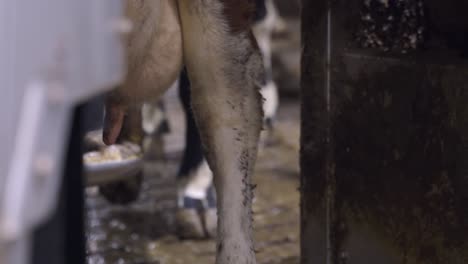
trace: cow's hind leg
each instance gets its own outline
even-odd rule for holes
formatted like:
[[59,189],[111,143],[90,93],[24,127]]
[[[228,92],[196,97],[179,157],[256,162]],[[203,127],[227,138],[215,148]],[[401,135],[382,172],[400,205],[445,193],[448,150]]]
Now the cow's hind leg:
[[186,122],[185,141],[185,146],[183,158],[177,174],[179,188],[178,195],[178,207],[176,215],[177,234],[182,238],[203,238],[216,236],[216,205],[214,188],[212,188],[213,180],[213,175],[204,157],[201,140],[191,106],[191,92],[190,83],[185,68],[179,78],[179,96],[185,115]]
[[[250,1],[245,0],[179,0],[179,8],[181,16],[185,59],[192,87],[192,105],[205,149],[206,157],[213,172],[218,200],[218,235],[216,264],[256,264],[252,234],[252,214],[251,210],[253,191],[251,179],[256,156],[258,139],[261,127],[262,115],[260,95],[258,90],[263,80],[263,68],[261,56],[255,47],[255,42],[248,23],[244,21],[246,13],[254,10],[249,5]],[[239,11],[239,7],[246,8]]]

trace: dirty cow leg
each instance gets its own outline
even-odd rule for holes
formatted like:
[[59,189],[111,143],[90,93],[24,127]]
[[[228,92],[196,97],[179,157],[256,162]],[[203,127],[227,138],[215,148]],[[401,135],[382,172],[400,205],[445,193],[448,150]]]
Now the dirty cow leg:
[[249,0],[179,0],[179,8],[183,32],[185,61],[192,86],[192,103],[194,112],[204,145],[207,159],[214,174],[218,200],[218,219],[217,264],[256,264],[252,234],[252,214],[251,210],[253,191],[251,184],[251,178],[257,151],[257,144],[262,122],[262,114],[259,87],[263,80],[263,68],[261,56],[255,46],[255,42],[250,29],[250,23],[246,20],[254,10]]

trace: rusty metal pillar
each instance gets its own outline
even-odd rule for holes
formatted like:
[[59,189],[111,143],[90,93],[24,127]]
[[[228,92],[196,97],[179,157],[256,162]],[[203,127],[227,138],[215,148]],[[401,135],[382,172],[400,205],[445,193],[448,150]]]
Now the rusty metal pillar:
[[[431,35],[431,42],[405,54],[362,48],[355,41],[363,0],[332,1],[322,0],[302,0],[302,12],[303,56],[302,61],[301,216],[301,247],[303,264],[365,264],[369,263],[390,264],[457,264],[468,263],[468,64],[459,48],[467,35],[458,31],[456,35],[442,31],[444,18],[450,18],[446,24],[459,25],[467,16],[453,20],[454,8],[460,1],[446,1],[452,12],[440,5],[441,1],[425,1],[427,36]],[[433,43],[449,43],[441,45]]]

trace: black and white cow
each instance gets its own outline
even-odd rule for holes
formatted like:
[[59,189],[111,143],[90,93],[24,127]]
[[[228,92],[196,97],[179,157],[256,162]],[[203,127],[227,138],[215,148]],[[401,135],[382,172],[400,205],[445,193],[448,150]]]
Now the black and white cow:
[[186,67],[191,86],[191,105],[204,147],[204,152],[213,174],[216,188],[218,213],[217,232],[217,248],[216,263],[223,264],[235,263],[239,264],[256,263],[252,235],[252,200],[253,194],[251,178],[256,157],[258,140],[262,124],[262,110],[259,89],[266,83],[262,59],[251,29],[255,11],[255,2],[251,0],[127,0],[126,11],[133,24],[133,31],[127,37],[127,59],[128,69],[125,81],[107,97],[103,139],[106,144],[115,144],[123,126],[127,109],[149,98],[156,98],[162,95],[178,77],[183,65]]

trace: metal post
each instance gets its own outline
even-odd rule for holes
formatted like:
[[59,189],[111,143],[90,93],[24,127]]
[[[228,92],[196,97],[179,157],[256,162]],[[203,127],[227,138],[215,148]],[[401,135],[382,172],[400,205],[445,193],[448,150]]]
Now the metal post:
[[[366,1],[357,0],[343,1],[304,1],[302,22],[303,42],[302,75],[301,201],[302,263],[360,264],[365,263],[393,264],[410,263],[446,263],[455,264],[468,262],[468,194],[468,164],[468,64],[466,60],[467,42],[456,28],[466,32],[467,18],[453,6],[466,5],[466,1],[425,1],[425,41],[414,50],[397,51],[362,48],[357,41],[356,34],[362,17],[361,8]],[[392,1],[398,3],[410,1]]]

